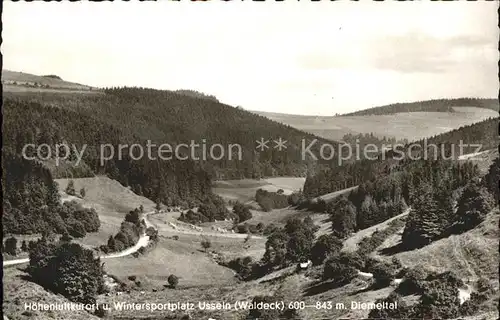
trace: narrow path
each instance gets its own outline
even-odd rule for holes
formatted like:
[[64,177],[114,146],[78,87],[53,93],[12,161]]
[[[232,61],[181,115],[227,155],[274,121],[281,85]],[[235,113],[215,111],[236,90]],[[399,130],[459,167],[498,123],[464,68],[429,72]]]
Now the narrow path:
[[465,266],[470,275],[469,279],[471,280],[469,281],[474,281],[478,279],[479,278],[477,274],[473,268],[472,268],[464,254],[463,249],[460,243],[459,238],[455,236],[455,237],[452,238],[453,245],[453,249],[455,253],[460,260]]

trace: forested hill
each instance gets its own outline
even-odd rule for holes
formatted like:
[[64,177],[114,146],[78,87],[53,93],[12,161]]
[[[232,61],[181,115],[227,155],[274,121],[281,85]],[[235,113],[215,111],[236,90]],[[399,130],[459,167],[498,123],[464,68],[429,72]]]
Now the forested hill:
[[[386,176],[395,171],[404,171],[408,165],[415,161],[410,159],[406,156],[401,161],[401,153],[390,150],[386,152],[384,158],[380,153],[376,160],[363,160],[352,163],[347,163],[340,167],[331,167],[317,174],[309,176],[306,180],[304,187],[304,195],[309,198],[313,198],[328,193],[336,191],[368,181],[373,181],[378,178]],[[434,147],[429,146],[433,144],[437,146],[438,158],[451,158],[456,159],[460,155],[458,151],[460,140],[464,144],[478,144],[482,145],[482,151],[486,150],[496,148],[498,144],[498,125],[499,117],[492,118],[442,134],[419,141],[412,143],[428,147],[427,158],[433,161],[434,157]],[[424,153],[423,149],[413,148],[411,153],[413,158],[424,158]],[[463,147],[463,154],[476,152],[476,146]],[[404,147],[395,149],[403,152],[407,155],[410,144]],[[455,153],[451,152],[452,146],[455,146]]]
[[459,98],[455,99],[440,99],[421,101],[406,103],[400,103],[392,104],[371,108],[350,113],[344,114],[341,116],[353,116],[376,115],[386,115],[398,113],[413,112],[454,112],[453,107],[474,107],[490,109],[497,111],[499,110],[499,104],[498,99],[463,98]]
[[[221,144],[227,155],[220,160],[211,160],[209,156],[206,161],[200,161],[202,167],[217,179],[257,178],[263,176],[290,175],[305,175],[308,167],[315,164],[311,161],[302,161],[301,147],[303,138],[308,142],[316,138],[320,141],[325,140],[243,110],[226,105],[210,99],[202,99],[177,92],[137,88],[114,88],[104,90],[104,94],[95,95],[55,93],[42,92],[38,93],[8,93],[8,96],[27,101],[34,101],[44,105],[50,105],[75,112],[75,117],[82,116],[120,130],[122,134],[133,135],[143,140],[150,140],[157,145],[167,143],[175,146],[181,143],[189,144],[193,141],[198,144],[206,144],[208,151],[213,144]],[[228,151],[231,144],[241,145],[242,160],[238,160],[235,154],[229,160]],[[286,141],[286,149],[279,150],[273,141],[281,138]],[[265,150],[256,149],[257,143],[261,138],[269,141]],[[85,130],[76,120],[70,119],[74,126]],[[108,140],[108,136],[97,137],[104,142]],[[319,149],[319,141],[315,146]]]
[[[54,161],[55,145],[64,143],[81,152],[83,144],[87,145],[80,164],[76,165],[77,153],[72,151],[67,161],[73,168],[70,176],[79,177],[97,174],[106,174],[126,186],[130,186],[133,191],[149,198],[169,205],[181,202],[199,202],[211,196],[211,183],[210,176],[196,162],[187,160],[153,161],[146,158],[134,160],[126,153],[119,159],[118,154],[106,161],[101,166],[99,144],[111,144],[117,150],[119,144],[145,143],[131,133],[120,129],[94,118],[69,110],[57,107],[45,106],[35,102],[29,102],[6,99],[3,106],[4,118],[4,148],[3,153],[18,155],[11,160],[18,162],[24,145],[30,144],[39,145],[46,144],[51,146],[52,158],[44,148],[38,157],[32,149],[28,149],[27,155],[35,157],[31,162],[40,162],[40,158],[49,158],[41,162]],[[19,190],[29,189],[31,182],[25,179],[25,174],[20,170],[10,172],[4,179],[21,182],[13,184],[18,186],[25,184]],[[39,193],[45,194],[44,189],[26,194],[26,198],[35,197]],[[12,203],[33,203],[30,199],[16,201]],[[21,205],[30,209],[30,205]],[[61,149],[61,156],[66,153]],[[8,192],[15,194],[15,189]]]

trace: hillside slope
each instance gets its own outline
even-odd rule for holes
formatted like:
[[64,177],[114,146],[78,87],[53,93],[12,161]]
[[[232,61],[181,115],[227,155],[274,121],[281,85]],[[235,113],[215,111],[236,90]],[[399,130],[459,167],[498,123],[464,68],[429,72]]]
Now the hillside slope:
[[409,266],[420,265],[430,270],[441,272],[452,270],[465,279],[476,280],[480,277],[485,277],[497,281],[493,281],[498,288],[498,270],[499,252],[498,239],[500,235],[498,228],[499,224],[500,212],[498,208],[488,214],[485,220],[479,225],[473,229],[458,235],[452,235],[446,238],[438,240],[426,246],[419,249],[408,251],[400,251],[396,249],[398,244],[400,243],[402,230],[386,239],[383,244],[376,249],[374,256],[390,261],[394,257],[398,258],[404,266]]
[[[105,94],[95,95],[79,95],[60,93],[35,93],[29,92],[7,93],[7,104],[11,104],[12,100],[38,103],[43,106],[53,106],[75,114],[69,121],[77,121],[76,117],[85,117],[120,130],[124,135],[137,137],[135,142],[140,139],[145,151],[147,139],[158,147],[152,149],[155,156],[159,145],[168,144],[173,151],[179,145],[182,153],[197,162],[216,179],[228,179],[255,178],[266,176],[305,176],[306,172],[316,165],[309,159],[303,162],[301,150],[303,141],[311,141],[317,138],[321,141],[325,140],[299,130],[270,120],[264,117],[208,99],[195,97],[170,91],[134,88],[105,89]],[[286,145],[280,149],[276,142],[281,138]],[[268,142],[261,148],[256,148],[261,139]],[[114,143],[105,137],[99,137],[102,142]],[[318,152],[318,143],[311,150]],[[86,130],[76,123],[72,126]]]
[[431,111],[427,110],[417,111],[400,111],[396,113],[370,113],[370,109],[365,110],[352,114],[333,117],[325,116],[310,116],[281,114],[256,111],[255,113],[304,131],[329,139],[340,141],[347,134],[367,134],[371,133],[379,137],[394,137],[398,139],[407,139],[411,141],[439,134],[492,117],[498,117],[498,101],[492,100],[491,104],[487,104],[487,108],[478,105],[458,104],[451,107],[452,112],[440,110]]
[[489,109],[499,112],[498,99],[466,98],[459,98],[457,99],[439,99],[406,103],[399,103],[386,105],[348,113],[342,116],[380,115],[384,115],[397,113],[414,112],[455,112],[454,107],[466,106]]

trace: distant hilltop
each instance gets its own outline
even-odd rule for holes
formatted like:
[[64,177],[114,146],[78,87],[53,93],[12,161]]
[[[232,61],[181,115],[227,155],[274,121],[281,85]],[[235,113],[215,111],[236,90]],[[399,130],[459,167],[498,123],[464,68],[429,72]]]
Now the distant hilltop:
[[386,115],[398,113],[415,112],[454,112],[453,107],[475,107],[489,109],[496,111],[499,111],[499,103],[498,99],[474,98],[458,98],[454,99],[438,99],[405,103],[397,103],[366,109],[345,114],[340,115],[343,116],[355,116],[378,115]]
[[4,85],[4,91],[9,91],[30,90],[51,89],[79,91],[96,91],[100,89],[93,87],[63,80],[61,77],[53,74],[44,75],[42,76],[21,72],[6,70],[2,70],[2,85]]

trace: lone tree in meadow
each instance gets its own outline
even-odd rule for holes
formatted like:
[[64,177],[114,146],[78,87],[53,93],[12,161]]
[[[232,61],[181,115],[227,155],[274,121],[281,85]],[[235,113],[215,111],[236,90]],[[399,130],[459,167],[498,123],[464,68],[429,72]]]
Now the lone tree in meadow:
[[176,288],[178,284],[179,280],[179,279],[176,275],[172,274],[168,277],[168,282],[171,288]]
[[75,196],[76,194],[75,186],[74,185],[74,181],[72,180],[71,179],[68,183],[67,188],[66,186],[65,192],[69,195]]
[[205,239],[206,240],[202,240],[201,243],[202,248],[205,250],[206,253],[207,251],[211,246],[211,242],[209,240]]
[[81,188],[80,190],[80,194],[81,198],[85,198],[86,192],[85,188]]

